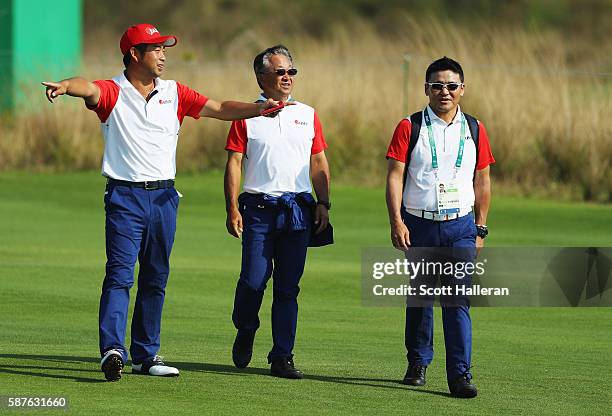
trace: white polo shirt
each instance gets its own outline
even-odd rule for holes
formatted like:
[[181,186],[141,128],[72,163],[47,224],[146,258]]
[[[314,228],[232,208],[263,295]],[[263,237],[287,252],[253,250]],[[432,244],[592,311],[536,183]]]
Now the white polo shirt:
[[[311,192],[310,171],[310,155],[319,153],[327,148],[319,119],[313,107],[293,100],[295,105],[287,106],[274,117],[261,116],[233,122],[229,132],[225,150],[244,153],[244,191],[250,193],[260,193],[279,196],[286,192]],[[259,98],[265,100],[264,96]]]
[[[436,179],[432,165],[432,156],[427,127],[423,119],[421,125],[418,141],[412,152],[409,164],[405,187],[403,193],[403,204],[405,208],[430,211],[437,211]],[[457,173],[456,178],[461,199],[460,216],[471,211],[475,198],[473,186],[474,171],[482,169],[495,161],[491,152],[489,139],[484,125],[479,121],[479,136],[478,165],[476,165],[476,156],[477,150],[468,126],[466,124],[466,138],[462,163]],[[441,181],[451,180],[454,176],[456,159],[459,148],[461,125],[461,111],[459,107],[456,115],[450,124],[439,118],[428,105],[425,111],[428,111],[432,125],[437,152],[439,169],[438,176]],[[387,153],[387,158],[392,158],[405,163],[411,134],[411,123],[409,117],[400,122],[396,128]]]
[[100,88],[100,99],[97,105],[89,108],[97,113],[100,120],[105,143],[102,171],[103,176],[115,179],[136,182],[174,179],[176,172],[176,150],[179,130],[184,117],[189,116],[197,119],[208,98],[173,80],[155,79],[155,88],[149,96],[148,102],[122,74],[110,80],[98,80],[93,82]]

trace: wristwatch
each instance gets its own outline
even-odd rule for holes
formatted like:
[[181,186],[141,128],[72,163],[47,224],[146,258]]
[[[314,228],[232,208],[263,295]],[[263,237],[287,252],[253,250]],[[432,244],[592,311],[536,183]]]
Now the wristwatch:
[[317,205],[321,205],[325,206],[329,211],[331,208],[331,203],[329,201],[319,200],[318,202],[317,200]]
[[488,233],[489,233],[488,228],[486,225],[478,225],[478,224],[476,225],[477,231],[477,236],[484,239],[485,238],[487,237]]

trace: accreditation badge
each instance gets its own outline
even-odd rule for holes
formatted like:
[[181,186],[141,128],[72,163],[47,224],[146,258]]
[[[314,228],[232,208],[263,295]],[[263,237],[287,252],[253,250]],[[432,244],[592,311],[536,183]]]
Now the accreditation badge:
[[453,180],[447,181],[436,181],[436,188],[438,212],[440,214],[454,214],[460,212],[460,201],[458,185],[457,181]]

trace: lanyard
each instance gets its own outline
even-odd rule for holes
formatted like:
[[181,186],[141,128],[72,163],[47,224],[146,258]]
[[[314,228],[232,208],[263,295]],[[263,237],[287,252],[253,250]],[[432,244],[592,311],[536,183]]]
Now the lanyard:
[[[432,165],[436,179],[438,179],[438,171],[439,167],[438,163],[437,152],[435,141],[434,134],[431,122],[427,109],[423,110],[423,114],[428,131],[429,142],[431,150],[432,158]],[[465,116],[461,112],[461,122],[460,139],[458,152],[457,157],[455,164],[455,177],[462,164],[463,153],[464,149],[465,142],[466,124]]]

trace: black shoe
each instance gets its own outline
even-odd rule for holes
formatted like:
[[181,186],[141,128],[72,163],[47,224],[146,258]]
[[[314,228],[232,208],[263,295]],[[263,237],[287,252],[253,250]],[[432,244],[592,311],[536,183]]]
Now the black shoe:
[[471,373],[467,373],[459,377],[448,381],[449,389],[452,396],[460,398],[472,398],[477,396],[477,389],[475,385],[471,383]]
[[305,376],[302,372],[294,367],[294,361],[290,358],[280,358],[272,361],[271,366],[271,375],[278,377],[292,379],[301,379]]
[[234,363],[237,368],[244,368],[248,366],[252,357],[253,347],[255,332],[245,331],[238,331],[233,345],[232,352],[232,358]]
[[121,378],[124,365],[121,354],[118,350],[113,349],[106,352],[101,360],[101,368],[104,373],[106,380],[111,381],[116,381]]
[[406,385],[419,386],[424,386],[426,383],[426,366],[417,364],[415,365],[409,365],[406,373],[402,382],[402,383]]

